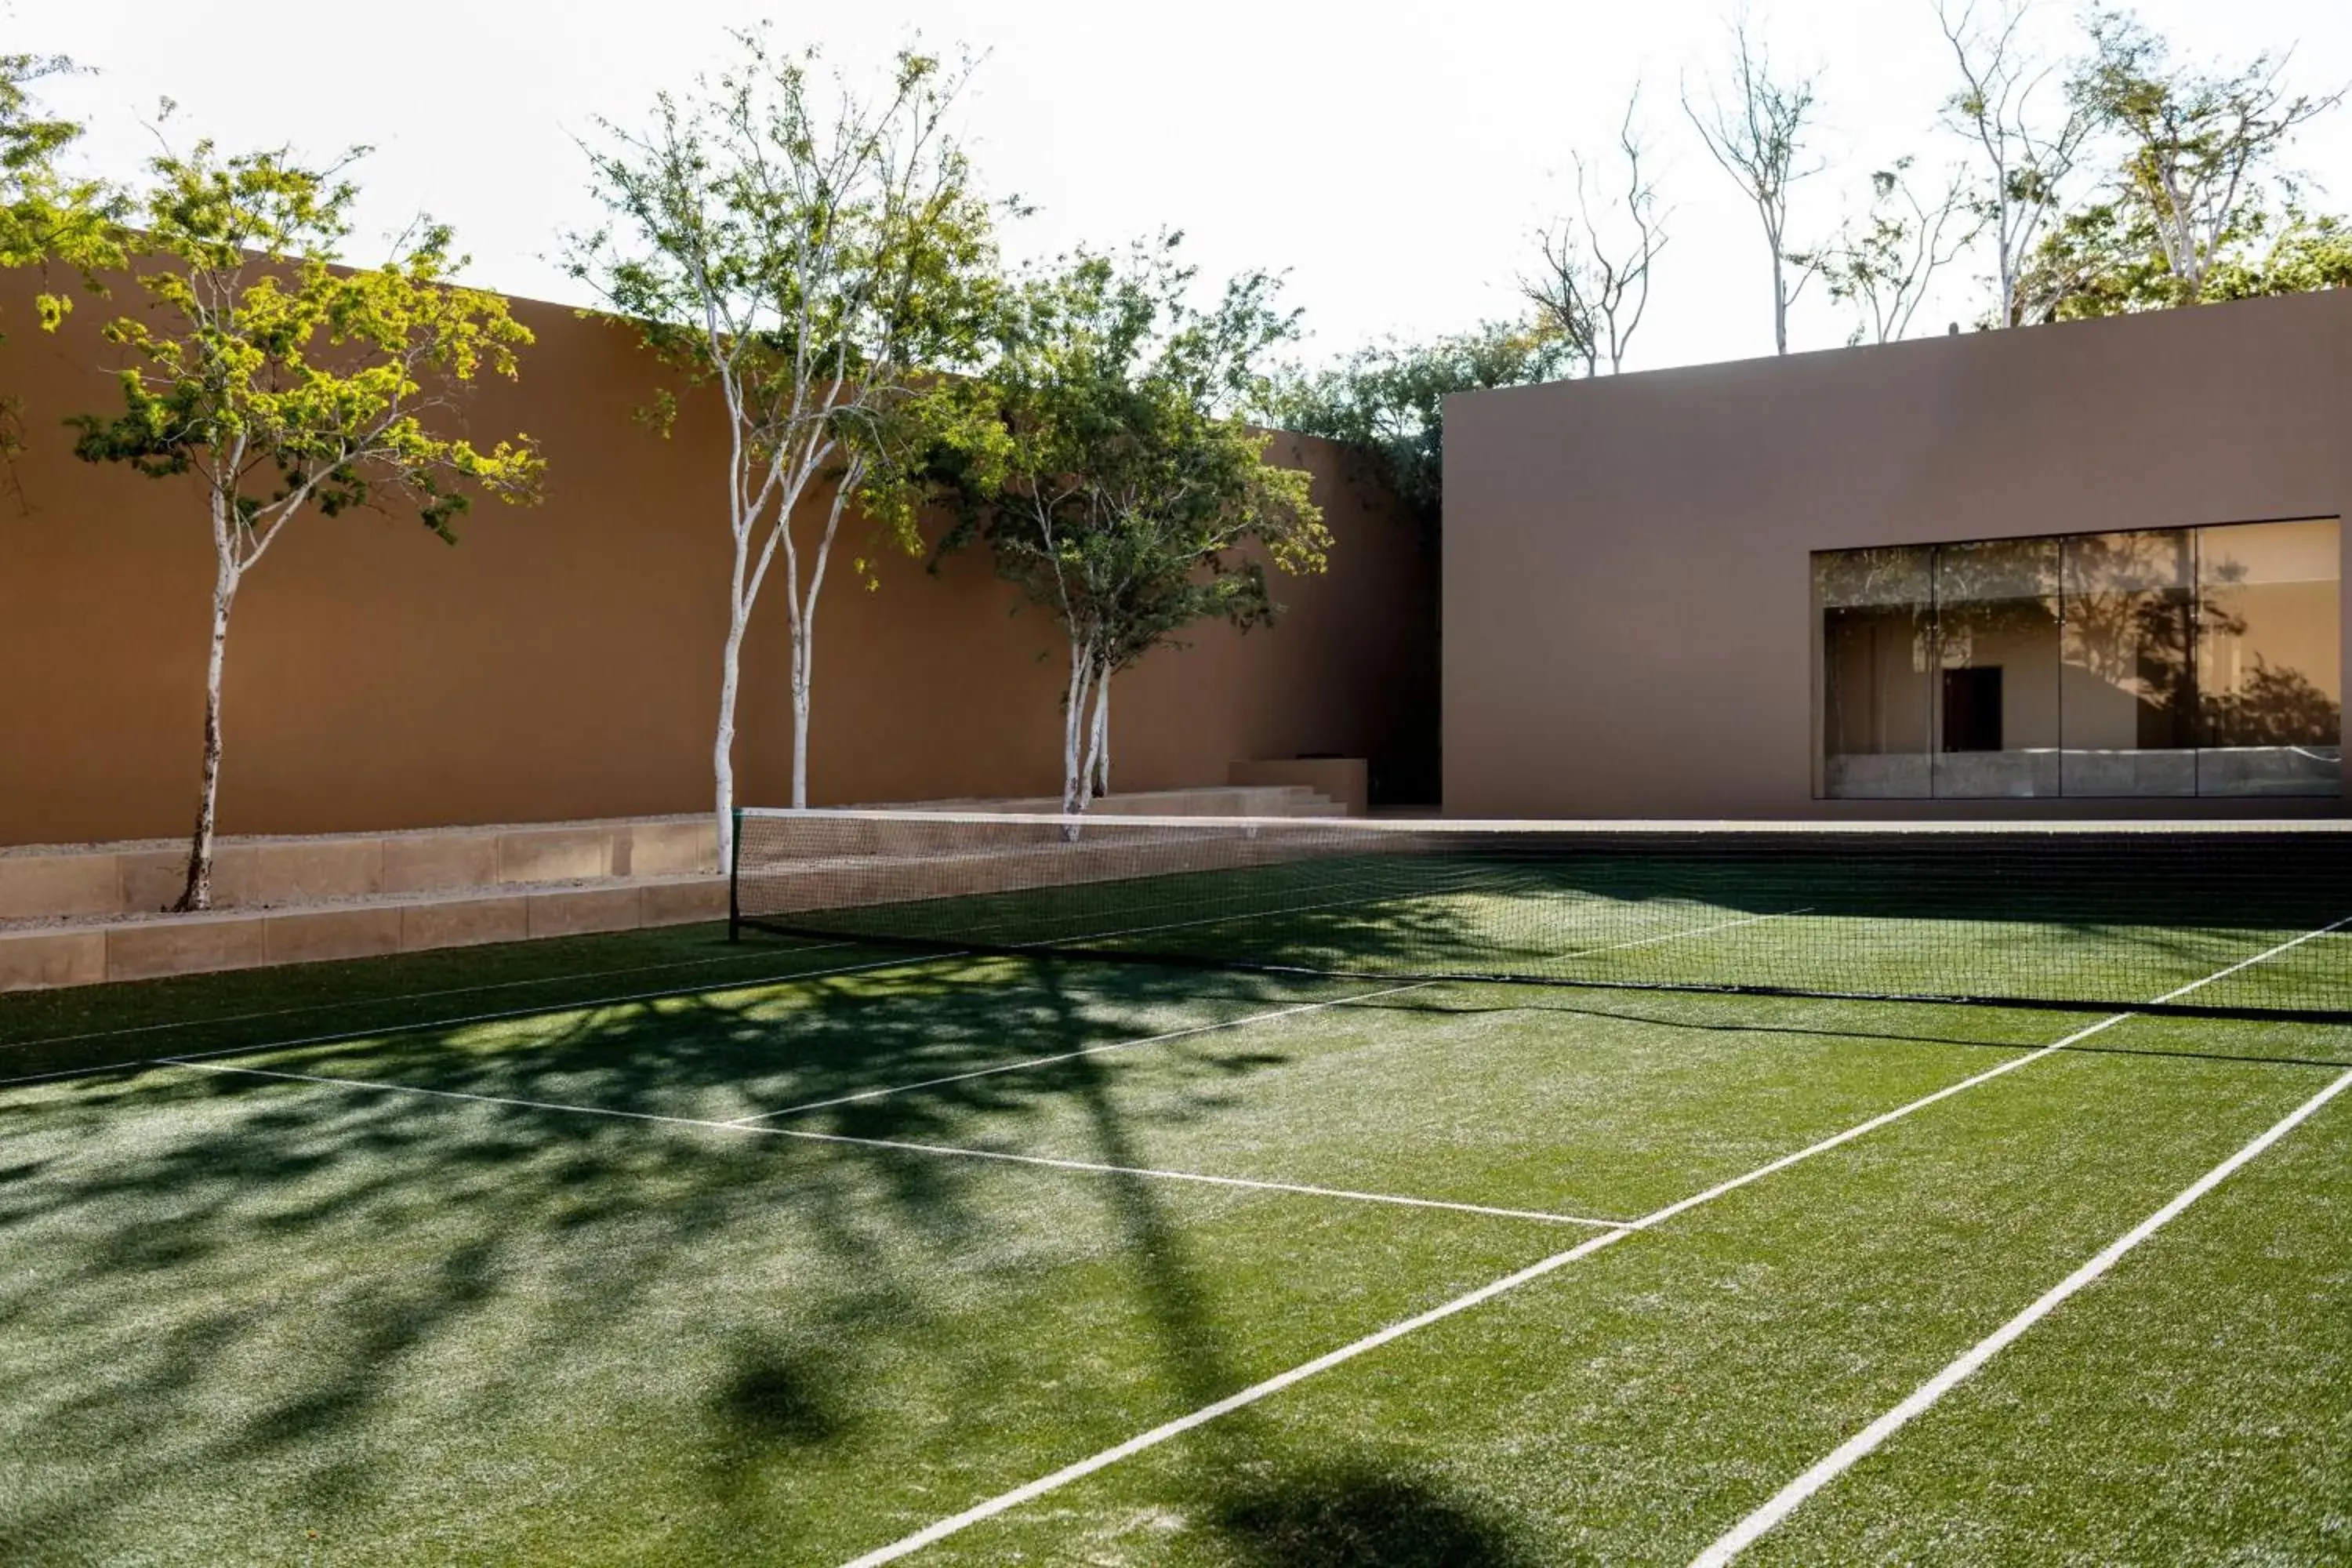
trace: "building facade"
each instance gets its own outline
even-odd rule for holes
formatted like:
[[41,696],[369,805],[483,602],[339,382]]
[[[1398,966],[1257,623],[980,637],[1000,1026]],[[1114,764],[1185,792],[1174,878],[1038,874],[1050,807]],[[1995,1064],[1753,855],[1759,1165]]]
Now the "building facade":
[[1776,818],[2330,816],[2345,814],[2346,512],[2352,508],[2352,293],[2338,292],[1462,395],[1447,404],[1444,605],[1444,797],[1449,814],[1479,816]]

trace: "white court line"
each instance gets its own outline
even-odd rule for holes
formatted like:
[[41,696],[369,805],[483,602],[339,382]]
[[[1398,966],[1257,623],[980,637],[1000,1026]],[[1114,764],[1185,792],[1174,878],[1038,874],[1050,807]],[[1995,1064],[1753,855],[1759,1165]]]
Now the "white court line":
[[1740,918],[1698,928],[1670,932],[1655,936],[1575,951],[1560,956],[1563,962],[1601,953],[1655,944],[1729,929],[1810,913],[1812,909],[1809,907],[1759,916]]
[[[740,1118],[733,1124],[752,1125],[776,1118],[1060,1062],[1109,1051],[1158,1043],[1335,1006],[1349,1005],[1451,983],[1445,978],[1433,978],[1348,996],[1297,1005],[1221,1023],[1204,1025],[1147,1037],[1108,1043],[909,1083],[886,1086]],[[1730,921],[1568,953],[1562,959],[1573,959],[1631,947],[1643,946],[1808,912],[1800,910]]]
[[2352,1085],[2352,1071],[2347,1071],[2073,1272],[2002,1326],[1969,1349],[1908,1396],[1793,1480],[1696,1557],[1690,1568],[1725,1568],[1745,1549],[1782,1522],[1797,1508],[1939,1400],[2068,1299],[2100,1278],[2120,1259]]
[[711,1120],[257,1068],[185,1058],[165,1058],[159,1063],[223,1075],[248,1076],[299,1083],[677,1126],[823,1143],[997,1162],[1098,1174],[1115,1174],[1226,1187],[1332,1198],[1377,1205],[1440,1210],[1617,1231],[1627,1228],[1624,1222],[1570,1215],[1152,1168],[1132,1167],[984,1149],[753,1125]]
[[1092,1056],[1207,1034],[1425,988],[1441,982],[1424,981],[1300,1005],[1141,1037],[1111,1042],[907,1083],[890,1085],[794,1105],[737,1119],[727,1125],[751,1126],[777,1118],[1086,1058]]
[[[1339,900],[1244,912],[1234,912],[1160,924],[1095,931],[1074,936],[1050,938],[1032,942],[1009,944],[1024,951],[1050,948],[1056,944],[1140,934],[1231,921],[1241,921],[1279,915],[1309,912],[1393,900],[1408,895],[1391,891]],[[1001,925],[1010,922],[1003,921],[992,923]]]
[[[189,1019],[175,1019],[153,1024],[5,1042],[0,1050],[12,1050],[195,1027],[373,1005],[389,1005],[462,994],[467,994],[700,966],[772,956],[760,952],[740,950],[724,955],[431,990]],[[796,952],[814,952],[856,944],[846,940],[817,942],[788,950]]]
[[1440,1321],[1498,1297],[1613,1244],[1631,1233],[1622,1229],[1600,1234],[1570,1249],[1242,1391],[930,1526],[851,1561],[844,1568],[875,1568],[909,1555],[962,1530],[1107,1468],[1188,1431]]
[[[1618,1241],[1849,1142],[2093,1036],[2132,1016],[2126,1013],[2110,1016],[2059,1041],[1916,1100],[1603,1234],[1489,1284],[1150,1430],[1019,1488],[999,1495],[849,1562],[843,1568],[877,1568],[1283,1390],[1423,1328],[1529,1283]],[[2349,916],[2156,998],[2167,1002],[2352,923]]]

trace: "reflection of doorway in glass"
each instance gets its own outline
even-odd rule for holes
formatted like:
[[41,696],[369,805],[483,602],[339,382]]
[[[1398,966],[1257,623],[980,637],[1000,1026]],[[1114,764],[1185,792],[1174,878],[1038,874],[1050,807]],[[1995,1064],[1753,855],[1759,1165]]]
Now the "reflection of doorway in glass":
[[2050,797],[2060,792],[2061,698],[2061,554],[2057,537],[1948,543],[1933,549],[1934,637],[1940,673],[1935,690],[1940,710],[1931,731],[1937,739],[1932,794],[1945,798]]
[[1941,750],[1947,752],[1995,752],[2002,751],[2002,667],[1979,666],[1943,670],[1943,728]]

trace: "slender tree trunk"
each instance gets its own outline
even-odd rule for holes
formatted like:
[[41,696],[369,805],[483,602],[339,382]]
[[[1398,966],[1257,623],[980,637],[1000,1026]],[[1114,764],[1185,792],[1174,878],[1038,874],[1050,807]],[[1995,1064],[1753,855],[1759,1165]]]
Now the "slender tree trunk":
[[732,750],[735,735],[741,647],[747,618],[740,595],[730,605],[730,626],[723,646],[718,721],[712,753],[719,870],[727,871],[732,863],[734,787]]
[[216,573],[207,662],[203,758],[199,797],[184,889],[173,908],[181,911],[200,911],[211,908],[217,794],[223,751],[221,715],[226,645],[240,571],[234,554],[235,542],[216,528]]
[[1090,771],[1093,780],[1093,793],[1097,798],[1110,794],[1110,767],[1108,712],[1112,671],[1106,667],[1097,676],[1091,742],[1093,754]]
[[1782,356],[1788,354],[1788,297],[1785,284],[1784,265],[1777,238],[1773,242],[1772,272],[1775,340],[1777,354]]
[[810,681],[813,639],[809,624],[804,619],[793,631],[791,689],[793,730],[793,738],[792,806],[803,809],[808,804],[808,749],[810,717]]
[[1071,640],[1071,669],[1065,704],[1063,811],[1066,815],[1081,815],[1088,805],[1091,762],[1085,744],[1088,725],[1088,695],[1094,671],[1094,657],[1090,639],[1074,635]]
[[811,571],[804,593],[799,581],[797,553],[789,547],[793,496],[785,499],[778,526],[786,542],[787,605],[790,619],[791,679],[793,728],[792,806],[803,809],[808,804],[808,749],[814,618],[845,508],[864,476],[862,463],[853,461],[836,482],[823,530],[813,554]]

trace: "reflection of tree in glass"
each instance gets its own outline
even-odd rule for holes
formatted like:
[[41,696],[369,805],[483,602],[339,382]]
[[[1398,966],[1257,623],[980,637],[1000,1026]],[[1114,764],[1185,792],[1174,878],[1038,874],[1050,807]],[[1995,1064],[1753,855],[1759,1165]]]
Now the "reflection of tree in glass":
[[1849,550],[1817,556],[1817,581],[1823,607],[1900,607],[1925,605],[1929,595],[1928,547],[1897,546]]
[[[2296,668],[2273,666],[2261,650],[2252,651],[2251,668],[2241,674],[2232,689],[2207,690],[2199,705],[2201,723],[2200,744],[2210,747],[2336,746],[2341,739],[2341,706]],[[2243,638],[2251,628],[2247,619],[2200,595],[2204,616],[2201,635],[2212,638]],[[2211,586],[2249,587],[2251,574],[2245,563],[2227,558],[2207,564],[2205,574]]]
[[2141,745],[2183,747],[2193,743],[2186,730],[2194,710],[2193,636],[2197,608],[2193,589],[2193,547],[2187,532],[2175,531],[2075,537],[2066,540],[2063,612],[2064,661],[2137,700],[2141,706]]
[[2202,705],[2205,745],[2220,747],[2269,747],[2337,744],[2341,735],[2341,707],[2298,669],[2273,666],[2258,652],[2237,690],[2210,694]]
[[1979,639],[1990,643],[2035,642],[2053,634],[2060,621],[2058,552],[2055,539],[1991,541],[1938,547],[1935,554],[1935,631],[1944,668],[1969,668],[1983,659]]

